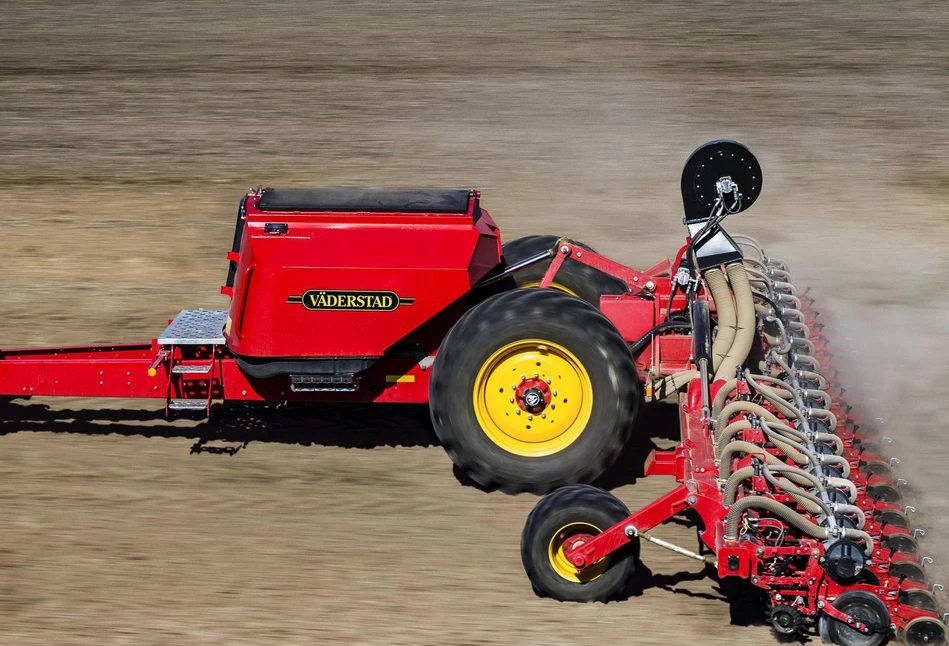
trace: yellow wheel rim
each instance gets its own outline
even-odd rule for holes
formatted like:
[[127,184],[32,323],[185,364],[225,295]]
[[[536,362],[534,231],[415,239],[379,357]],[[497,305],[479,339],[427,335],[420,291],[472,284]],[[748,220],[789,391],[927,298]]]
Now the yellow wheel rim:
[[[537,339],[526,339],[505,345],[490,356],[477,375],[474,385],[474,400],[476,416],[482,429],[493,442],[509,453],[529,457],[539,457],[554,454],[568,447],[582,434],[590,419],[593,402],[593,392],[589,374],[574,354],[559,344]],[[544,391],[548,403],[538,408],[527,409],[522,390],[527,383],[538,383]]]
[[[579,298],[577,293],[561,284],[554,282],[552,282],[549,287]],[[529,281],[520,285],[520,288],[538,288],[540,285],[540,281]]]
[[598,578],[608,569],[610,556],[606,556],[590,566],[582,570],[578,570],[564,555],[564,547],[572,548],[573,544],[568,539],[579,534],[598,535],[602,531],[592,524],[581,522],[576,522],[564,526],[553,536],[549,544],[549,557],[551,566],[558,575],[569,581],[577,583],[588,583]]

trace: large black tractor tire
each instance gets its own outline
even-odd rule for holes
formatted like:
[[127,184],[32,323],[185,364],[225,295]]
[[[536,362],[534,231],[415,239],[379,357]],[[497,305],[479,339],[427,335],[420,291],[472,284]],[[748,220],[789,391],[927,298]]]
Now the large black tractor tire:
[[528,517],[522,534],[521,547],[522,564],[535,590],[540,594],[561,601],[585,602],[600,601],[605,602],[623,590],[634,572],[638,555],[638,541],[629,544],[583,570],[577,570],[563,555],[565,547],[573,547],[573,540],[581,540],[578,535],[595,536],[629,516],[629,509],[611,493],[588,485],[575,485],[560,489],[545,497],[537,504]]
[[492,296],[462,316],[443,341],[433,365],[430,386],[430,404],[434,430],[454,463],[478,484],[510,493],[525,491],[544,493],[564,485],[595,480],[618,456],[630,435],[643,393],[628,347],[611,322],[589,303],[555,290],[519,289]]
[[[628,291],[626,284],[621,280],[573,259],[566,259],[556,275],[552,287],[574,295],[597,307],[603,294],[621,294]],[[503,245],[503,263],[508,266],[554,247],[560,237],[552,235],[531,235],[513,240]],[[512,287],[537,287],[550,265],[550,261],[542,261],[512,274]],[[578,246],[588,250],[593,250],[587,245],[576,241]]]

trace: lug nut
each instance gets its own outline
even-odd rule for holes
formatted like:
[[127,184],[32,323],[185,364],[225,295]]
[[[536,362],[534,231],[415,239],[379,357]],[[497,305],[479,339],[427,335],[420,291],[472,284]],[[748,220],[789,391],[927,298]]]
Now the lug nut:
[[520,415],[521,414],[521,410],[519,408],[515,410],[516,415]]
[[545,419],[546,417],[546,413],[542,413],[541,416],[542,419]]
[[532,421],[533,420],[533,416],[532,415],[528,415],[528,421]]
[[511,397],[510,400],[511,403],[514,403],[515,402],[515,398],[513,397]]
[[539,377],[539,373],[536,373],[536,371],[533,375],[534,378],[538,378]]
[[552,379],[548,378],[547,377],[546,382],[548,385],[551,384],[551,380]]
[[557,391],[555,390],[553,390],[552,393],[553,396],[557,396]]

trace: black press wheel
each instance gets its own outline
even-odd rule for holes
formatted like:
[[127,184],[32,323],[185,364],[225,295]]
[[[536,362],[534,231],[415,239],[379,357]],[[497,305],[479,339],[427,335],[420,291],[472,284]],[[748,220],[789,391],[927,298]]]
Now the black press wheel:
[[882,539],[882,546],[894,552],[899,552],[914,556],[918,556],[919,550],[917,542],[911,535],[899,533],[894,533]]
[[889,484],[879,483],[867,486],[866,495],[872,500],[877,500],[888,503],[897,504],[902,504],[902,494],[897,488]]
[[901,635],[904,642],[909,646],[946,646],[949,641],[947,638],[946,626],[942,622],[935,618],[929,617],[918,617],[907,624],[903,630]]
[[570,549],[630,516],[627,507],[613,495],[603,490],[587,485],[575,485],[562,488],[543,498],[530,513],[522,534],[521,546],[522,564],[537,593],[559,600],[579,602],[606,601],[622,590],[634,572],[639,543],[628,545],[580,571],[563,556],[565,547]]
[[890,634],[890,623],[889,614],[885,604],[877,597],[871,593],[859,590],[850,590],[840,595],[832,604],[836,608],[870,627],[870,634],[864,633],[842,622],[825,615],[820,618],[826,622],[826,631],[831,641],[839,646],[880,646]]
[[[552,287],[576,296],[598,307],[602,294],[621,294],[628,291],[624,282],[612,276],[572,259],[566,259],[556,275]],[[503,262],[508,266],[554,247],[559,238],[553,235],[530,235],[509,242],[503,245]],[[549,266],[550,262],[544,261],[531,266],[517,272],[513,275],[514,286],[521,288],[537,287]],[[584,249],[591,250],[587,245],[577,242],[576,244]]]
[[910,522],[904,513],[896,510],[882,510],[875,512],[873,517],[875,522],[895,527],[906,529],[910,529]]
[[927,578],[925,572],[921,566],[915,562],[906,560],[908,561],[899,561],[891,564],[889,570],[889,576],[897,578],[902,578],[919,583],[926,583]]
[[891,481],[895,479],[892,468],[885,462],[876,460],[872,460],[861,464],[861,470],[869,476],[872,475],[887,479]]
[[899,602],[910,607],[935,613],[939,610],[934,596],[929,590],[916,588],[917,589],[910,589],[900,592]]
[[445,338],[436,357],[431,378],[430,403],[433,426],[444,448],[458,467],[483,486],[512,493],[523,491],[543,493],[564,485],[592,481],[618,457],[632,429],[642,395],[641,387],[629,349],[610,321],[594,307],[573,296],[553,290],[520,289],[492,296],[463,316]]

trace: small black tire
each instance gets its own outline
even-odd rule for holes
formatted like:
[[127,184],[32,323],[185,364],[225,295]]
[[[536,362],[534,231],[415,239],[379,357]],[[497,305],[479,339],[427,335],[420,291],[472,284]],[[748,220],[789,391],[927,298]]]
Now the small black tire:
[[[567,258],[557,273],[552,287],[574,295],[598,308],[602,294],[621,294],[628,291],[626,284],[619,279],[575,260]],[[554,247],[560,237],[552,235],[530,235],[505,243],[502,250],[504,266],[508,266]],[[538,286],[551,263],[543,261],[520,270],[512,275],[513,287],[521,288]],[[589,246],[579,242],[574,242],[581,248],[593,251]]]
[[[565,485],[592,481],[617,459],[633,428],[643,394],[630,350],[611,322],[593,306],[575,297],[550,289],[519,289],[492,296],[462,316],[442,342],[433,365],[430,386],[430,410],[435,433],[457,467],[482,486],[510,493],[523,492],[544,493]],[[508,386],[518,386],[534,369],[533,357],[527,369],[501,375],[500,357],[509,348],[536,343],[537,353],[566,354],[567,360],[581,366],[573,383],[579,384],[583,391],[569,402],[566,388],[557,394],[557,374],[545,375],[541,366],[540,378],[548,377],[549,394],[561,399],[550,399],[542,420],[527,421],[541,413],[522,410]],[[545,434],[558,434],[547,444],[536,438]],[[490,393],[478,394],[488,382],[493,384]],[[496,364],[499,382],[493,382]],[[582,411],[571,418],[575,406]]]
[[540,500],[528,516],[522,535],[521,552],[523,566],[534,588],[539,594],[561,601],[584,602],[607,601],[623,590],[634,573],[638,556],[638,541],[629,544],[582,571],[570,570],[570,564],[562,555],[563,542],[572,535],[590,532],[594,536],[628,517],[630,511],[619,499],[604,490],[588,485],[574,485],[559,489]]

